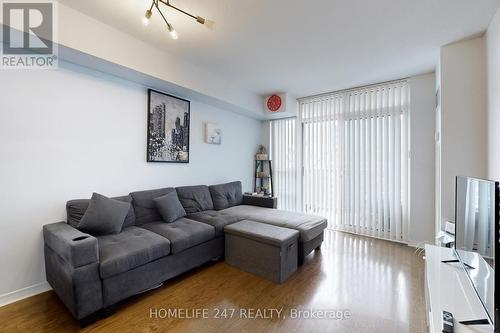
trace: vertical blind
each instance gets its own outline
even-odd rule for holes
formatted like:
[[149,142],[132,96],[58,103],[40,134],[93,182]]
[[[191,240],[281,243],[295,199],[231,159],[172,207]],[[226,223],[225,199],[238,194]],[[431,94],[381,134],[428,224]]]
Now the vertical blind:
[[330,227],[340,225],[342,221],[344,185],[343,180],[345,158],[343,149],[345,140],[343,117],[345,100],[343,94],[333,94],[300,102],[300,118],[302,125],[302,152],[303,156],[302,175],[302,211],[309,213],[327,217]]
[[[282,173],[286,171],[290,173],[276,183],[277,195],[285,195],[287,201],[296,189],[296,179],[301,180],[302,193],[300,205],[302,211],[327,217],[331,228],[360,234],[403,242],[407,240],[409,181],[409,89],[406,79],[388,83],[306,98],[299,100],[299,125],[300,133],[284,132],[283,125],[276,121],[271,123],[273,147],[285,145],[290,136],[301,137],[301,161],[302,173],[282,165],[292,165],[287,148],[278,148],[285,153],[273,154],[275,163],[282,166],[277,168]],[[296,158],[296,150],[295,144],[292,149]],[[289,175],[295,171],[295,177]],[[289,208],[287,202],[283,207]]]
[[271,140],[270,152],[273,165],[273,181],[275,186],[274,193],[278,198],[278,208],[295,211],[297,207],[297,142],[296,118],[288,118],[270,122],[270,134]]

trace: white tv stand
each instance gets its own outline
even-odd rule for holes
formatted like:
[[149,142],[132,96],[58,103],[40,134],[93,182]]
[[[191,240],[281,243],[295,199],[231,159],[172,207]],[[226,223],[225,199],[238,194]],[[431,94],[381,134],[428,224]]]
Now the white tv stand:
[[426,258],[425,269],[425,289],[427,324],[428,324],[430,333],[442,333],[442,310],[453,313],[454,319],[454,333],[493,333],[493,327],[489,325],[468,326],[460,324],[459,321],[480,319],[487,318],[485,311],[468,277],[459,263],[442,263],[443,260],[451,260],[456,259],[452,249],[430,245],[425,245]]

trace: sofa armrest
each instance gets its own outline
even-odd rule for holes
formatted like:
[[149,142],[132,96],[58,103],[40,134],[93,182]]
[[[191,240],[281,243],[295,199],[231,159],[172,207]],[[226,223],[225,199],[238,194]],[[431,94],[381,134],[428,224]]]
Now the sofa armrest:
[[88,234],[81,232],[75,228],[64,222],[43,225],[43,231],[44,243],[67,262],[71,266],[75,268],[98,262],[99,260],[98,247],[98,243],[96,238]]
[[257,206],[261,207],[277,209],[277,197],[266,197],[258,196],[244,195],[242,204],[245,205]]

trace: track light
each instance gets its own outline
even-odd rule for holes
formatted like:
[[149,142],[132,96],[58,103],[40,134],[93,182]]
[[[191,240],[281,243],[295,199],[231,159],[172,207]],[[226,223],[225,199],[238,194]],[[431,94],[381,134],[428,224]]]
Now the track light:
[[150,19],[152,15],[152,10],[148,9],[145,14],[145,15],[142,20],[142,21],[145,27],[146,26],[149,24]]
[[161,10],[159,6],[160,3],[165,5],[178,11],[194,19],[201,24],[205,24],[206,20],[200,16],[195,16],[170,4],[170,0],[153,0],[150,9],[147,10],[142,20],[144,25],[147,26],[149,23],[152,13],[153,8],[156,8],[162,18],[165,22],[171,38],[175,40],[178,39],[178,34],[171,24],[167,20]]
[[178,39],[178,35],[177,31],[173,28],[173,26],[167,23],[167,28],[172,39],[176,40]]

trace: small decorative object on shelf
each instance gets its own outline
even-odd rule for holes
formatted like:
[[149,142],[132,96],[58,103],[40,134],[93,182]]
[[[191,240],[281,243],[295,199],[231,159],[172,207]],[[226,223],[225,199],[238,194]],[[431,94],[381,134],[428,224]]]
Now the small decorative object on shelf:
[[274,188],[273,184],[272,173],[272,164],[270,160],[266,150],[264,146],[260,145],[257,152],[255,156],[255,162],[254,185],[254,193],[261,196],[268,196],[273,197]]
[[264,146],[262,145],[260,145],[256,154],[256,160],[260,161],[267,160],[268,160],[268,155],[266,150]]

